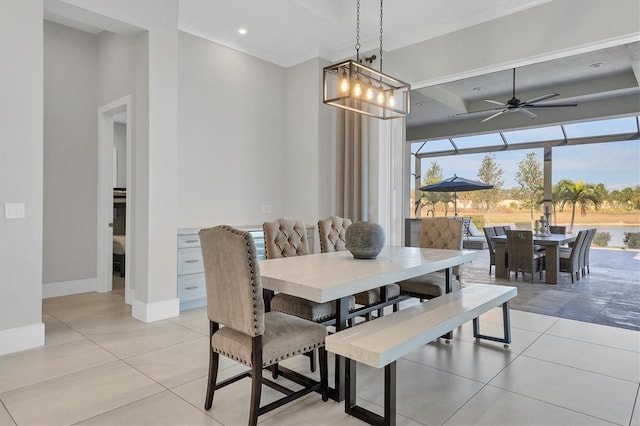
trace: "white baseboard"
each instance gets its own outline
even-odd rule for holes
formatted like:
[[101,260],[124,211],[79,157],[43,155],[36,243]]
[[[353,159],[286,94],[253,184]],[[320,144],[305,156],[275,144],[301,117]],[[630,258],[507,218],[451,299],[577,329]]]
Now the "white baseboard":
[[132,306],[132,316],[135,318],[144,322],[152,322],[169,318],[178,317],[180,312],[180,304],[178,298],[152,303],[146,303],[134,298]]
[[48,298],[91,292],[95,292],[97,289],[97,278],[89,278],[87,279],[49,283],[43,284],[43,291],[42,295],[43,299]]
[[43,322],[30,325],[4,330],[0,330],[0,355],[8,354],[25,350],[41,346],[43,346],[45,342],[45,327]]

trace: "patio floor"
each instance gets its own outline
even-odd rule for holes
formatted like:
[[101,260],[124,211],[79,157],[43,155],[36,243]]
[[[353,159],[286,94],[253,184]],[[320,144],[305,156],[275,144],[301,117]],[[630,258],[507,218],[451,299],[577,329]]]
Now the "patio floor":
[[533,285],[528,274],[509,280],[495,278],[494,271],[489,275],[489,250],[479,250],[477,259],[463,268],[462,275],[463,286],[478,283],[489,283],[501,285],[509,285],[518,287],[518,296],[511,301],[511,308],[524,311],[640,331],[640,251],[616,249],[592,248],[590,258],[590,273],[572,284],[570,274],[560,272],[557,285],[545,284],[536,274]]

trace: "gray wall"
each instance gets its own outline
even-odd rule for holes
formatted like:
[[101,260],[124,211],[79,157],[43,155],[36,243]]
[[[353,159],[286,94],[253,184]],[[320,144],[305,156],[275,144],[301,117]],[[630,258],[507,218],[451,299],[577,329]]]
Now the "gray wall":
[[43,246],[43,283],[62,282],[96,277],[96,253],[97,121],[98,100],[97,95],[97,36],[44,20],[44,213]]
[[[42,2],[15,0],[5,0],[0,3],[0,91],[1,95],[0,108],[0,205],[2,209],[0,216],[0,354],[16,351],[44,344],[44,330],[41,308],[42,287],[43,155],[42,135],[43,131],[42,101],[43,97],[43,49]],[[25,207],[25,217],[21,219],[4,219],[4,203],[23,203]]]
[[[284,192],[293,179],[305,179],[301,175],[287,173],[285,142],[285,112],[284,108],[285,70],[281,67],[188,34],[179,32],[179,97],[178,194],[178,227],[199,227],[225,223],[231,225],[253,225],[287,214]],[[263,213],[262,205],[272,205],[272,213]]]
[[[43,283],[57,283],[96,278],[97,234],[97,119],[99,107],[135,92],[135,65],[136,45],[134,37],[126,37],[104,32],[97,36],[48,21],[44,21],[44,216],[43,243]],[[126,149],[119,149],[120,164],[123,169],[126,164]],[[125,174],[118,176],[121,183]]]

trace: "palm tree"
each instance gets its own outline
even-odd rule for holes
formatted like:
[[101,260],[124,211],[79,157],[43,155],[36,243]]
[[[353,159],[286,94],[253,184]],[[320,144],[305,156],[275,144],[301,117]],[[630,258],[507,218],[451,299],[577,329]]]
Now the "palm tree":
[[600,205],[601,199],[594,185],[585,183],[581,181],[574,182],[568,179],[563,179],[558,184],[558,196],[562,208],[569,202],[572,206],[572,210],[571,221],[569,230],[570,234],[573,230],[575,215],[576,205],[580,204],[582,213],[586,215],[586,208],[590,202],[594,204],[596,208]]

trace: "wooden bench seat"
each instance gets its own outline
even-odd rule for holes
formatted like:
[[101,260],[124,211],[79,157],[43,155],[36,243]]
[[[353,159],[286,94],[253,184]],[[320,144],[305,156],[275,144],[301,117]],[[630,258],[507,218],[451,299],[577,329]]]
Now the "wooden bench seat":
[[[395,425],[395,376],[396,360],[413,350],[437,338],[469,321],[473,321],[474,329],[474,337],[503,342],[507,346],[511,341],[509,311],[508,301],[517,295],[517,288],[513,287],[481,284],[476,284],[431,300],[333,334],[326,338],[326,350],[346,358],[346,375],[347,373],[345,412],[366,422],[375,425]],[[383,417],[356,405],[356,361],[379,369],[385,366],[385,408]],[[480,334],[478,316],[500,305],[503,310],[504,337],[485,336]]]

